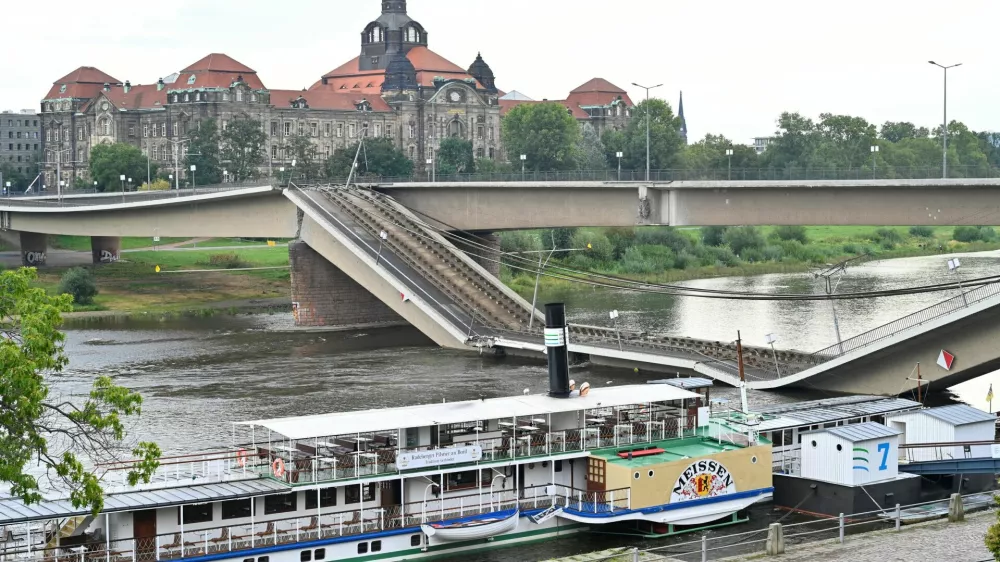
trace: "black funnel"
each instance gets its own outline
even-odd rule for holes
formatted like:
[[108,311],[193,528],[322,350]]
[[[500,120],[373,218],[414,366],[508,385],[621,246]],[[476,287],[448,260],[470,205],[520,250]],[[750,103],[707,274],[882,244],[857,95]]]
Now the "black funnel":
[[548,359],[549,381],[549,397],[566,398],[570,396],[568,365],[568,331],[565,316],[565,305],[561,303],[545,304],[545,325],[544,336]]

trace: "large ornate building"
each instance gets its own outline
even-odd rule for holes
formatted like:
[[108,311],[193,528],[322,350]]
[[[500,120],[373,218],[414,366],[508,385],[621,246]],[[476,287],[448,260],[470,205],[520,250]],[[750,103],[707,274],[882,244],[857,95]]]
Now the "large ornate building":
[[[501,115],[522,100],[506,100],[496,84],[494,74],[481,55],[465,70],[428,49],[428,32],[407,14],[406,0],[382,0],[382,14],[361,31],[361,54],[322,76],[309,90],[268,89],[256,71],[224,54],[212,54],[150,85],[134,85],[92,67],[82,67],[57,80],[41,102],[44,185],[53,186],[62,180],[68,185],[86,178],[90,149],[100,143],[128,142],[140,148],[162,168],[184,174],[185,139],[202,119],[215,118],[223,129],[233,118],[259,119],[267,134],[269,159],[264,167],[278,167],[292,158],[284,151],[289,136],[304,135],[312,140],[323,158],[363,137],[388,137],[421,169],[445,137],[459,137],[471,141],[476,158],[505,159],[500,138]],[[624,91],[597,77],[572,92],[562,103],[581,122],[593,122],[598,129],[623,125],[633,105]]]

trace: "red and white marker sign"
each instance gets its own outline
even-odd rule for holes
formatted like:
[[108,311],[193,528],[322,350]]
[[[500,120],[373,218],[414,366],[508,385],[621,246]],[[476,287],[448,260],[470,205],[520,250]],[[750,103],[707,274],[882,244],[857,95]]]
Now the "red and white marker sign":
[[411,299],[410,298],[407,294],[400,292],[402,302],[407,302]]
[[946,370],[951,370],[952,367],[955,360],[955,355],[945,350],[941,350],[937,362],[939,366]]

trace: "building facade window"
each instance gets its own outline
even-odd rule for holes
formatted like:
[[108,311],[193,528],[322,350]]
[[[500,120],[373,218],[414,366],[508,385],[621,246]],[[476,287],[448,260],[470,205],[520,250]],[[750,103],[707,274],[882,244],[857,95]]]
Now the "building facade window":
[[144,124],[143,127],[143,137],[145,138],[149,136],[149,128],[148,124]]
[[375,123],[374,128],[374,136],[377,137],[381,137],[382,135],[382,124],[380,123]]
[[348,132],[349,138],[354,138],[356,134],[356,126],[354,123],[350,123],[352,124],[349,124],[349,134]]
[[318,136],[318,123],[314,122],[310,124],[310,132],[311,136],[316,137]]
[[325,123],[324,126],[324,137],[330,137],[331,133],[331,124],[329,123]]
[[337,135],[338,139],[343,137],[344,127],[342,123],[338,123],[337,126]]
[[290,122],[285,122],[284,125],[284,136],[290,136],[291,134],[292,123]]
[[273,136],[278,136],[279,126],[277,121],[271,121],[270,128],[270,135]]
[[167,127],[166,123],[162,123],[161,126],[161,135],[162,137],[166,137],[167,135]]

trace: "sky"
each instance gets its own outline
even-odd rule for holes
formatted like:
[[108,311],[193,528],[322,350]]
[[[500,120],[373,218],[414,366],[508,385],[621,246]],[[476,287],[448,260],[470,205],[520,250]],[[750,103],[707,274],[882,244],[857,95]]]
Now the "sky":
[[[625,89],[637,103],[646,92],[630,84],[664,85],[652,92],[675,106],[682,90],[690,140],[717,133],[744,144],[773,133],[781,111],[797,111],[814,118],[823,112],[857,115],[877,124],[903,120],[930,127],[942,122],[943,72],[926,61],[964,65],[948,72],[948,117],[978,130],[1000,130],[1000,74],[995,69],[995,22],[1000,20],[1000,3],[995,0],[952,0],[946,3],[921,0],[814,1],[792,0],[622,0],[615,2],[592,0],[408,0],[409,14],[429,31],[429,48],[464,68],[481,52],[505,92],[515,89],[535,99],[560,99],[592,77],[602,77]],[[35,109],[52,82],[80,66],[95,66],[124,82],[151,83],[213,52],[223,52],[256,70],[267,87],[278,89],[307,88],[324,74],[359,54],[361,29],[380,14],[380,0],[298,0],[284,4],[254,0],[175,0],[171,2],[130,2],[110,0],[81,9],[79,2],[49,0],[42,12],[31,2],[8,2],[2,20],[22,25],[0,24],[6,54],[0,60],[0,109]]]

